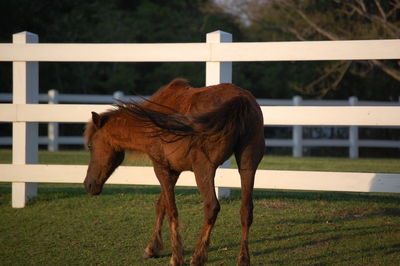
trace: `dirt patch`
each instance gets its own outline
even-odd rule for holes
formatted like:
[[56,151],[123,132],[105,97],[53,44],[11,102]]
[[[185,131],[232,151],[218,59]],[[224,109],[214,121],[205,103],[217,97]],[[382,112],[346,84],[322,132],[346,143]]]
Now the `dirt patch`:
[[264,201],[257,202],[258,206],[262,208],[269,209],[280,209],[291,208],[295,207],[296,204],[291,202],[276,200],[272,201],[262,200]]
[[344,209],[336,212],[335,216],[337,220],[353,220],[367,218],[375,216],[379,216],[387,213],[384,209],[379,209],[364,207],[360,207],[358,208]]

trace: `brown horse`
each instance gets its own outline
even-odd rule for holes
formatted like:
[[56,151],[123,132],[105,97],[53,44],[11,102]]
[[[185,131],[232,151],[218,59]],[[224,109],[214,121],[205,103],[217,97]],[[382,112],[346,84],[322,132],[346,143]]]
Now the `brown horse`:
[[151,99],[141,104],[133,102],[120,102],[115,109],[101,114],[92,113],[92,121],[87,124],[85,132],[86,144],[92,155],[84,184],[88,194],[100,194],[107,179],[123,160],[125,150],[134,150],[146,153],[152,161],[155,173],[161,185],[161,192],[156,205],[156,222],[150,242],[144,251],[144,258],[156,257],[162,249],[161,229],[165,213],[169,219],[172,247],[171,265],[182,265],[184,252],[178,228],[178,211],[175,203],[174,188],[181,171],[193,171],[204,206],[204,221],[200,237],[191,260],[191,265],[203,265],[207,260],[207,249],[209,245],[211,232],[216,220],[220,207],[214,188],[214,178],[216,169],[234,153],[236,158],[241,179],[242,197],[240,212],[242,228],[241,248],[238,258],[238,265],[249,265],[248,232],[253,219],[253,208],[252,195],[255,173],[264,152],[263,117],[259,106],[251,93],[232,84],[226,84],[192,89],[184,79],[176,79],[154,94]]

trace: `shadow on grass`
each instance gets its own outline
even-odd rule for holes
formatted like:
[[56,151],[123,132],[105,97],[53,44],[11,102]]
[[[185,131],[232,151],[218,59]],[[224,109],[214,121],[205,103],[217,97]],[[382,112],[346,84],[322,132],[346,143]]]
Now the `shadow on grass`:
[[306,224],[310,225],[315,224],[320,224],[324,223],[331,224],[335,224],[339,222],[348,221],[352,221],[356,220],[367,219],[375,217],[379,217],[383,216],[390,217],[400,217],[400,211],[399,209],[391,208],[384,208],[375,212],[363,215],[358,215],[350,214],[343,217],[339,217],[335,219],[330,219],[328,220],[323,218],[297,219],[283,219],[278,221],[277,223],[280,224],[295,224],[297,225],[302,224]]
[[[305,232],[286,235],[279,235],[268,237],[260,238],[256,240],[250,240],[249,243],[250,246],[261,243],[265,243],[274,242],[291,239],[297,239],[305,237],[308,239],[289,245],[281,245],[271,244],[272,247],[267,247],[261,250],[251,252],[252,257],[264,256],[276,252],[292,252],[292,251],[310,246],[318,247],[319,246],[323,247],[330,242],[339,242],[345,239],[358,238],[360,234],[364,236],[369,235],[377,235],[386,233],[387,231],[380,226],[358,226],[360,227],[323,229],[310,232]],[[388,255],[400,251],[400,244],[395,244],[393,245],[387,245],[380,247],[375,247],[370,249],[356,250],[348,250],[346,254],[351,255],[352,253],[356,254],[363,254],[368,251],[377,251],[381,250],[384,251],[390,249],[384,254]],[[307,261],[319,259],[325,259],[332,256],[328,251],[325,255],[314,257],[309,257],[302,259],[298,259],[295,261]],[[240,243],[238,242],[225,245],[223,247],[230,249],[239,249]],[[288,262],[285,260],[275,260],[269,262],[275,264],[284,264]],[[210,247],[209,252],[217,252],[221,247]],[[221,261],[221,259],[215,259],[208,261],[215,263]],[[398,233],[400,230],[395,230],[391,233]],[[320,235],[324,235],[327,237],[316,237]],[[344,262],[338,257],[339,261],[336,262]],[[334,235],[327,236],[327,234],[336,234]]]
[[[382,253],[385,255],[391,255],[400,252],[399,244],[382,244],[382,246],[376,247],[357,249],[349,249],[346,251],[341,253],[340,256],[332,256],[332,253],[326,251],[326,255],[320,255],[312,256],[304,258],[291,259],[290,263],[298,263],[302,266],[311,262],[315,263],[316,261],[323,260],[327,260],[331,263],[346,265],[351,265],[353,261],[364,260],[369,257],[376,257],[378,253]],[[287,259],[283,260],[273,260],[269,263],[276,264],[287,264]],[[284,248],[291,251],[292,250],[306,246],[308,245],[304,242],[304,246],[300,245]],[[275,249],[266,250],[267,254],[279,250],[279,248]],[[313,265],[324,265],[327,263],[318,263],[316,264],[310,264]],[[324,240],[320,243],[310,243],[311,245],[318,244],[323,244]],[[264,253],[260,254],[254,253],[254,256],[265,255]],[[332,239],[327,239],[325,240],[329,241]],[[336,240],[335,238],[331,240]]]

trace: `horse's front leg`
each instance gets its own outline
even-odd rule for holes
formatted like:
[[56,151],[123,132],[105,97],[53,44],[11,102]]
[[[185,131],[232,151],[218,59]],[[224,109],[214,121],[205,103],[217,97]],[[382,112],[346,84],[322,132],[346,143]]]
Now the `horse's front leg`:
[[161,192],[156,204],[156,219],[154,227],[154,229],[150,242],[147,246],[144,251],[143,258],[147,259],[148,258],[153,258],[158,256],[160,252],[163,248],[163,244],[161,232],[166,209],[165,206],[163,197],[163,193]]
[[182,242],[179,230],[178,212],[175,201],[174,187],[179,176],[179,173],[164,168],[159,166],[154,165],[154,169],[157,177],[161,185],[162,190],[161,193],[160,200],[162,200],[162,205],[169,219],[170,234],[171,238],[172,250],[172,255],[170,261],[170,265],[183,265],[184,262],[183,257],[184,254]]
[[196,246],[190,265],[204,265],[207,261],[208,258],[207,251],[210,241],[210,235],[216,221],[218,214],[220,210],[220,205],[216,197],[214,183],[215,169],[211,168],[207,169],[207,167],[202,168],[194,171],[197,184],[200,193],[202,198],[204,209],[204,220],[200,237]]

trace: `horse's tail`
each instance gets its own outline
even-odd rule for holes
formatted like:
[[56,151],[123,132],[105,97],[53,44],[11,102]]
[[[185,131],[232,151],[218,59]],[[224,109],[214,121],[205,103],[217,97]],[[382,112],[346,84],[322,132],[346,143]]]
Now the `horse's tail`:
[[[220,106],[209,112],[196,115],[185,115],[174,109],[166,106],[151,102],[145,106],[134,101],[117,103],[117,107],[121,110],[129,114],[134,118],[144,122],[148,128],[152,128],[153,136],[158,137],[162,137],[166,135],[172,135],[178,138],[172,138],[172,142],[188,136],[198,137],[217,136],[225,136],[229,135],[235,138],[249,135],[247,131],[251,130],[255,119],[262,119],[257,110],[255,101],[245,96],[237,96],[224,103]],[[153,105],[158,108],[150,108]]]
[[255,100],[249,98],[245,96],[236,96],[215,109],[209,112],[194,117],[193,121],[196,129],[204,135],[215,136],[231,136],[234,138],[241,138],[249,136],[251,133],[255,120],[259,120],[262,124],[262,116],[260,116],[261,112]]

